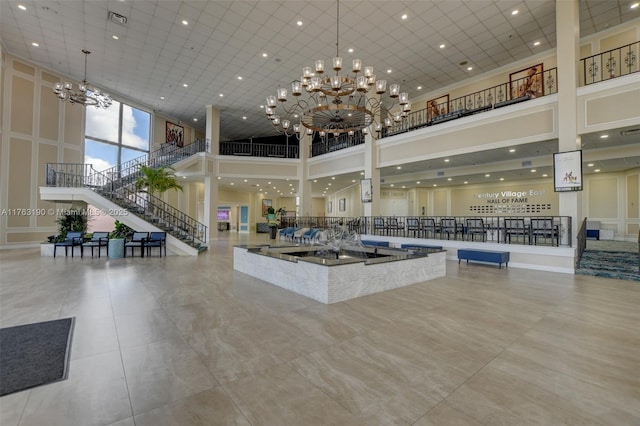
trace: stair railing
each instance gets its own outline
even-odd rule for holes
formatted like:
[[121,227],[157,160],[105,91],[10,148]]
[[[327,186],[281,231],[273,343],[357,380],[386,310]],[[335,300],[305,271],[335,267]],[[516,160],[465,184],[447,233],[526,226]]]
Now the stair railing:
[[[47,163],[46,168],[46,186],[53,187],[84,187],[89,188],[132,213],[164,229],[170,234],[198,248],[206,242],[207,226],[201,223],[157,197],[147,193],[141,193],[131,184],[136,181],[122,178],[115,182],[106,171],[97,171],[89,164],[59,163]],[[135,169],[139,170],[141,163],[136,166],[130,166],[129,170]]]
[[575,269],[577,270],[579,266],[582,256],[586,248],[587,240],[587,218],[585,217],[578,231],[577,236],[577,250],[575,262]]

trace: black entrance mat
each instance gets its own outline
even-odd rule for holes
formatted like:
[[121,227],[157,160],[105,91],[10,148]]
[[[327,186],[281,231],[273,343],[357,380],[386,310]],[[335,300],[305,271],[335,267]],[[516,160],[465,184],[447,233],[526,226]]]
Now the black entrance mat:
[[38,323],[17,326],[0,329],[0,396],[12,393],[44,384],[66,379],[68,367],[71,342],[75,318],[68,318]]

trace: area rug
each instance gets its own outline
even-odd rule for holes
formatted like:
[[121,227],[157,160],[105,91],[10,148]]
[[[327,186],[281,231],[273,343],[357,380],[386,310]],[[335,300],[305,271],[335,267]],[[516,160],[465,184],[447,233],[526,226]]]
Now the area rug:
[[607,251],[586,249],[575,274],[596,276],[627,280],[636,281],[640,281],[640,275],[638,267],[638,253],[623,251]]
[[75,318],[68,318],[38,323],[17,326],[0,329],[0,396],[12,393],[37,386],[67,379],[70,350]]

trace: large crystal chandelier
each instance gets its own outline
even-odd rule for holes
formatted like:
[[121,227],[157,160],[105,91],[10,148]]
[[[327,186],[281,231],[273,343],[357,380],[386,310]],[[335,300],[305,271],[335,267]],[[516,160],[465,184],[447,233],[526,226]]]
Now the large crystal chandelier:
[[276,95],[267,96],[265,109],[267,117],[278,131],[289,136],[295,135],[299,138],[302,133],[324,137],[332,134],[336,137],[346,132],[350,137],[360,130],[365,134],[372,132],[379,134],[383,128],[403,122],[411,108],[407,92],[401,92],[398,84],[389,84],[388,97],[392,100],[385,105],[383,96],[387,94],[387,80],[377,80],[372,66],[363,66],[361,59],[353,59],[351,69],[353,74],[340,74],[343,67],[343,59],[339,55],[339,0],[337,0],[336,35],[336,56],[332,61],[332,68],[336,75],[325,75],[325,61],[316,59],[314,69],[305,65],[300,80],[296,80],[291,83],[291,94],[294,98],[292,103],[288,101],[288,89],[279,87]]
[[61,101],[68,101],[86,106],[94,106],[97,108],[107,108],[112,104],[112,100],[109,94],[102,92],[98,89],[93,87],[90,87],[87,81],[87,60],[88,56],[91,52],[85,49],[82,50],[85,56],[84,75],[83,83],[78,85],[78,90],[74,92],[72,83],[67,81],[63,83],[56,83],[54,87],[54,92]]

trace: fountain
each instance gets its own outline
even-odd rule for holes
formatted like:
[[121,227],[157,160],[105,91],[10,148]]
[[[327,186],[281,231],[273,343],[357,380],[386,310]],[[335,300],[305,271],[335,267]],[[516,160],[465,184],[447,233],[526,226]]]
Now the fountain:
[[274,246],[234,246],[234,269],[321,302],[329,304],[425,281],[444,276],[446,272],[446,251],[409,250],[383,247],[373,247],[362,245],[358,234],[342,226],[335,226],[319,233],[318,242],[308,245]]

